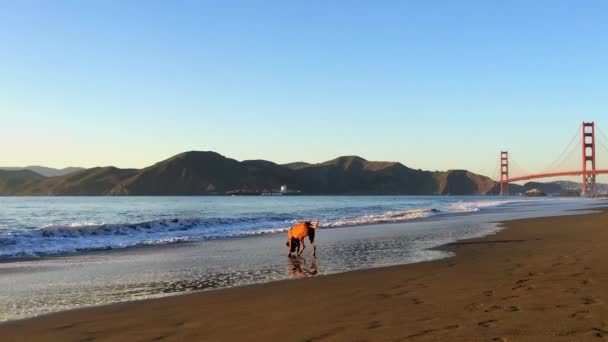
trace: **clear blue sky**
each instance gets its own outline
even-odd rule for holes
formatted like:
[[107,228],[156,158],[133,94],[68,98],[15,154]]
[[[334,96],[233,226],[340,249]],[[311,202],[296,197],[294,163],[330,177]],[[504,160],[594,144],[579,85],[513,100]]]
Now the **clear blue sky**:
[[2,127],[0,165],[95,166],[143,167],[186,150],[213,150],[238,160],[263,158],[279,162],[303,161],[320,162],[341,155],[359,155],[371,160],[397,160],[413,168],[432,169],[464,168],[490,175],[495,168],[500,150],[506,148],[529,170],[541,169],[557,157],[583,120],[594,120],[608,132],[608,1],[150,1],[0,1],[0,115]]

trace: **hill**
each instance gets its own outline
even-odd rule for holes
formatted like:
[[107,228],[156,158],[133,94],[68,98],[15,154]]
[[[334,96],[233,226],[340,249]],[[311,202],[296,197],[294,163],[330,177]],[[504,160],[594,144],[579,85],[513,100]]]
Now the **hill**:
[[497,189],[496,182],[489,178],[464,170],[450,170],[446,172],[438,172],[434,175],[437,182],[437,189],[436,193],[442,195],[468,195],[473,194],[477,195],[498,193]]
[[0,174],[0,194],[5,195],[198,195],[221,194],[234,190],[260,191],[278,189],[282,184],[307,194],[367,195],[420,195],[443,194],[461,195],[498,193],[496,183],[487,177],[464,170],[452,170],[445,172],[434,172],[412,169],[398,162],[369,161],[357,156],[345,156],[321,163],[315,164],[300,162],[282,165],[263,160],[252,160],[238,161],[210,151],[192,151],[182,153],[142,169],[121,169],[113,167],[100,167],[82,170],[60,176],[48,177],[22,172],[22,176]]
[[60,169],[41,166],[28,166],[24,167],[0,167],[0,170],[29,170],[43,176],[48,177],[60,176],[79,171],[84,170],[84,168],[76,167],[68,167]]
[[14,191],[15,195],[46,195],[50,196],[67,195],[87,195],[91,196],[100,195],[110,195],[113,188],[120,185],[123,181],[137,173],[137,169],[121,169],[114,167],[95,167],[60,176],[44,178],[35,182],[31,182]]
[[231,190],[251,187],[263,189],[277,187],[289,180],[284,176],[290,172],[288,169],[267,161],[247,161],[239,162],[233,159],[227,158],[215,152],[197,152],[193,151],[183,153],[141,170],[112,190],[110,194],[117,195],[186,195],[221,194]]
[[30,170],[4,170],[0,169],[0,194],[5,195],[15,195],[17,190],[27,186],[41,180],[45,179],[45,177],[41,175]]
[[292,169],[294,170],[306,167],[311,165],[313,165],[305,162],[294,162],[292,163],[282,164],[282,166],[284,166],[290,169]]
[[414,170],[395,162],[383,162],[369,161],[356,156],[344,156],[318,164],[312,164],[294,170],[296,187],[308,193],[317,194],[432,194],[435,190],[432,172]]

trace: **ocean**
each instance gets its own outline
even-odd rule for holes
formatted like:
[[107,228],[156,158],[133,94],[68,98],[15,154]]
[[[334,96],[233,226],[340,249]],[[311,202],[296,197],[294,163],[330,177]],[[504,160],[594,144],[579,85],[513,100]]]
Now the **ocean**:
[[[193,291],[210,290],[294,278],[323,275],[361,269],[411,263],[449,257],[451,253],[433,248],[458,240],[492,234],[502,228],[496,222],[511,219],[579,213],[573,210],[592,209],[600,201],[578,198],[573,199],[472,196],[260,196],[236,197],[0,197],[0,321],[31,317],[42,314],[86,306],[160,297]],[[309,247],[301,258],[288,258],[285,242],[287,228],[298,220],[320,220],[321,226],[316,235],[319,256],[312,258]]]
[[93,250],[116,249],[147,245],[162,245],[180,242],[230,238],[284,232],[295,222],[303,220],[320,220],[322,228],[333,228],[424,219],[432,216],[474,212],[487,208],[525,199],[518,199],[482,196],[451,197],[447,196],[317,196],[278,196],[272,197],[256,196],[216,197],[0,197],[0,260],[50,256],[84,252]]

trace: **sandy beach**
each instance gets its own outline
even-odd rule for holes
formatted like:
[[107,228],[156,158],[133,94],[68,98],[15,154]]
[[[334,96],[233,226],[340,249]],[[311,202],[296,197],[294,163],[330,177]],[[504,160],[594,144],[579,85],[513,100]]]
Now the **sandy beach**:
[[288,341],[426,341],[430,340],[489,341],[575,341],[608,338],[607,281],[607,250],[603,248],[608,237],[608,209],[598,213],[573,216],[527,219],[508,222],[505,230],[487,237],[457,242],[443,247],[455,253],[455,257],[429,262],[323,276],[179,296],[76,310],[1,324],[0,333],[3,341],[56,341],[115,340],[144,341],[148,340],[263,341],[275,340]]

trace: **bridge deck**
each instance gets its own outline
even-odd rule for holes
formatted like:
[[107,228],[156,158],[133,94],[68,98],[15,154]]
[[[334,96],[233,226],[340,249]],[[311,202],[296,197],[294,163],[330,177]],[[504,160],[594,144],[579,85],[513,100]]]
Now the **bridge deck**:
[[[568,176],[579,176],[583,174],[582,170],[577,171],[564,171],[560,172],[544,173],[534,174],[516,177],[510,178],[501,182],[507,183],[519,181],[535,179],[542,178],[559,177]],[[608,174],[608,169],[598,169],[594,170],[587,170],[586,173],[589,174]]]

